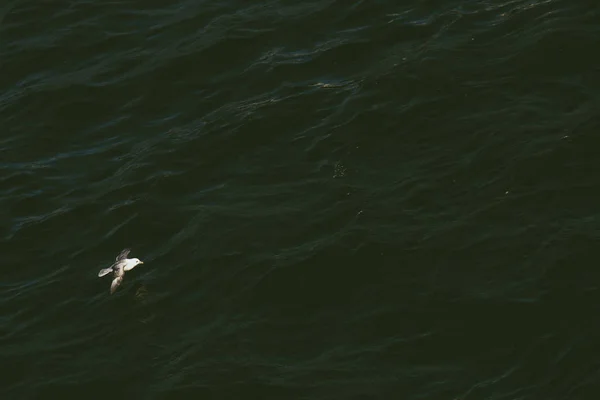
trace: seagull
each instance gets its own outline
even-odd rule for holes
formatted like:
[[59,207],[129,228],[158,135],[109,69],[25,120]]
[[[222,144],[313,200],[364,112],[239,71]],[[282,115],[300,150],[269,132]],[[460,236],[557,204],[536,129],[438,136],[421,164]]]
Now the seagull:
[[143,264],[144,263],[137,258],[129,259],[126,258],[131,250],[128,248],[122,250],[116,258],[116,261],[111,267],[100,270],[97,277],[102,277],[112,272],[114,277],[110,289],[110,293],[113,294],[122,282],[124,277],[125,271],[129,271],[139,264]]

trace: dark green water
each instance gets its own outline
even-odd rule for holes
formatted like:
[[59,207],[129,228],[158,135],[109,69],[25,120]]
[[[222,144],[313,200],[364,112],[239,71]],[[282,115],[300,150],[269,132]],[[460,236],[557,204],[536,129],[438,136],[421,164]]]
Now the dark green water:
[[[600,276],[597,253],[600,229],[600,7],[593,2],[557,0],[507,1],[135,1],[102,2],[74,1],[11,1],[0,7],[0,342],[2,398],[205,399],[595,399],[600,392]],[[125,246],[146,263],[127,273],[119,292],[109,295],[110,279],[96,277]]]

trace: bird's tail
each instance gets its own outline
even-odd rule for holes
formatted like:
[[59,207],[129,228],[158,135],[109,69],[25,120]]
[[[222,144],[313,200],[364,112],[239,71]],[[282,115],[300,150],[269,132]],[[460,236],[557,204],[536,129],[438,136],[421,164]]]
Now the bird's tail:
[[112,267],[108,268],[106,268],[99,271],[98,276],[98,277],[102,277],[112,272]]

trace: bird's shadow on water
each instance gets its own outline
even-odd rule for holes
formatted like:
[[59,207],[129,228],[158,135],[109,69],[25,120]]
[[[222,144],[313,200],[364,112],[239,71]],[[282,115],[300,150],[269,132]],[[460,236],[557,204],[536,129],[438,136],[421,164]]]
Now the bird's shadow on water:
[[134,282],[123,282],[115,292],[111,294],[107,288],[104,288],[102,295],[105,301],[114,304],[121,308],[129,308],[126,306],[143,306],[149,295],[149,286],[143,282],[136,281]]
[[153,285],[144,280],[140,280],[135,282],[131,282],[126,286],[122,286],[112,295],[108,294],[110,302],[118,309],[117,313],[124,315],[128,322],[135,323],[140,323],[145,325],[153,323],[162,315],[165,314],[170,306],[168,301],[165,302],[165,293],[155,292]]

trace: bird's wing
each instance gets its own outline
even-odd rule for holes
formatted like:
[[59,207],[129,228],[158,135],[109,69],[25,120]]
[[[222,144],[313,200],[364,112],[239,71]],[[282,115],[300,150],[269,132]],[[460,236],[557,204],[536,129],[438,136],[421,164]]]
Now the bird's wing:
[[113,271],[113,268],[111,267],[107,268],[106,268],[99,271],[98,276],[98,277],[102,277],[108,274]]
[[127,249],[122,250],[116,258],[116,261],[124,260],[127,257],[131,250],[129,248],[125,248]]
[[112,282],[110,290],[110,293],[113,294],[121,283],[122,283],[123,279],[122,277],[116,277]]

